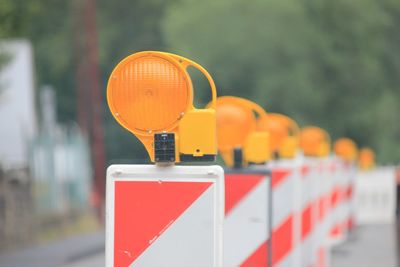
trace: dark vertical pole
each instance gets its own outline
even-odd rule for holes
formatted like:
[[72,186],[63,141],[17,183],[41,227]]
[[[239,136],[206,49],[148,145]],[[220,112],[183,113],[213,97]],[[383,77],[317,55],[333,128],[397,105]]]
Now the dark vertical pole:
[[90,86],[90,95],[92,102],[91,108],[92,122],[91,128],[92,132],[91,138],[92,140],[91,144],[92,154],[94,161],[94,171],[95,185],[97,192],[103,200],[104,199],[105,189],[105,162],[104,141],[102,115],[102,96],[100,82],[100,77],[98,55],[97,33],[96,24],[96,4],[95,0],[86,0],[86,7],[85,26],[87,34],[87,56],[89,66],[88,69],[88,74]]
[[77,0],[78,7],[76,31],[77,33],[77,55],[77,89],[78,121],[84,133],[89,137],[91,150],[93,170],[94,182],[95,204],[101,220],[103,219],[103,207],[105,192],[105,161],[104,140],[102,114],[102,103],[103,99],[101,90],[99,65],[96,20],[96,0],[85,0],[81,1]]
[[85,38],[84,39],[85,34],[82,28],[82,20],[84,16],[83,7],[83,2],[80,0],[74,0],[75,22],[74,26],[75,40],[75,60],[76,64],[75,71],[76,88],[77,110],[77,118],[78,124],[85,137],[90,138],[89,123],[89,119],[90,115],[88,106],[91,104],[90,99],[88,96],[88,85],[86,77],[86,70],[87,66],[85,63],[85,53],[86,49]]

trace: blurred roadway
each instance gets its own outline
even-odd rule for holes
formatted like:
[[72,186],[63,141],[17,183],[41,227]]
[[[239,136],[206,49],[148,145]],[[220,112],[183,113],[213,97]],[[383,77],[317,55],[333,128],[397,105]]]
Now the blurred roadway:
[[358,226],[355,230],[349,237],[348,241],[334,248],[332,255],[332,267],[375,267],[379,266],[390,267],[397,267],[398,258],[398,249],[396,227],[392,225],[370,225],[366,226]]
[[104,249],[105,237],[103,232],[98,232],[69,238],[49,244],[10,252],[11,251],[0,253],[0,267],[24,267],[29,266],[52,267],[104,267]]
[[[103,267],[105,262],[104,251],[104,233],[100,232],[71,238],[49,245],[26,249],[16,252],[0,254],[0,266],[5,267],[39,266],[44,267]],[[348,241],[334,248],[332,255],[332,267],[353,267],[357,266],[368,267],[384,266],[387,267],[397,267],[397,239],[395,227],[390,225],[373,225],[358,227],[355,232],[351,235]]]

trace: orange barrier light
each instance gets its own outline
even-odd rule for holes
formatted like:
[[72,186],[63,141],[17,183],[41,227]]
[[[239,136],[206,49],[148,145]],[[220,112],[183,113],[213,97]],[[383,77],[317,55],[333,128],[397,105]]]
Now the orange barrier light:
[[257,121],[257,129],[263,131],[269,132],[270,136],[270,144],[271,154],[274,154],[284,158],[294,158],[298,144],[299,135],[300,131],[298,126],[296,122],[287,116],[282,114],[274,113],[268,113],[268,116],[264,117],[260,117]]
[[[214,159],[216,154],[215,122],[216,92],[215,84],[207,71],[197,63],[183,57],[168,53],[152,51],[146,51],[133,54],[122,60],[111,73],[107,88],[107,99],[110,110],[116,120],[125,128],[139,138],[146,148],[152,161],[175,162]],[[191,79],[187,71],[187,66],[193,66],[202,72],[208,80],[212,91],[212,100],[210,106],[206,109],[196,109],[193,105],[193,87]]]
[[234,150],[239,149],[243,150],[244,158],[244,164],[251,163],[262,163],[269,159],[268,147],[269,145],[269,138],[268,133],[259,131],[256,130],[256,115],[263,117],[267,116],[265,110],[255,103],[251,101],[242,98],[229,96],[224,96],[217,99],[217,129],[218,148],[227,166],[234,166]]
[[375,165],[375,154],[371,148],[365,147],[361,149],[359,153],[358,162],[359,168],[363,170],[367,170],[372,169]]
[[334,144],[334,150],[335,154],[347,161],[352,161],[356,160],[358,152],[357,146],[355,142],[352,140],[348,138],[339,138]]
[[300,146],[303,151],[304,155],[308,156],[317,157],[323,157],[329,155],[330,151],[330,136],[326,131],[321,128],[313,126],[309,126],[304,128],[303,128],[300,134]]

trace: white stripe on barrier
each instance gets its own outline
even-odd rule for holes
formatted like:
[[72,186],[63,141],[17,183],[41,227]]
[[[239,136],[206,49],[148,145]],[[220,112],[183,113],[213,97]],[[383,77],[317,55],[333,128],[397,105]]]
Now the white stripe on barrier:
[[214,248],[211,246],[204,246],[204,244],[213,244],[213,234],[210,234],[210,229],[213,229],[213,223],[214,211],[208,208],[213,205],[215,191],[215,186],[211,186],[170,226],[163,232],[161,236],[152,243],[151,246],[140,255],[135,262],[130,265],[131,267],[164,266],[168,263],[168,266],[192,266],[194,267],[213,266],[213,260]]
[[294,195],[294,179],[292,179],[292,170],[290,170],[287,175],[277,186],[273,186],[273,206],[274,204],[273,213],[273,229],[274,229],[281,224],[290,217],[294,215],[293,199]]
[[260,182],[235,205],[226,216],[224,227],[224,266],[234,267],[239,266],[249,258],[262,244],[266,242],[268,235],[267,200],[268,184],[269,182],[265,176]]

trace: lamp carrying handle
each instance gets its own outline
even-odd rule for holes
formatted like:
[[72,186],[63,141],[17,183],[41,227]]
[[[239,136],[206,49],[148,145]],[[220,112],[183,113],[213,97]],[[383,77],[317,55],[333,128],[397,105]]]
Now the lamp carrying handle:
[[185,72],[190,65],[198,70],[205,76],[209,83],[211,91],[211,96],[212,98],[210,104],[206,107],[209,108],[216,109],[216,102],[217,96],[216,87],[214,81],[208,71],[199,64],[191,60],[181,56],[175,54],[164,52],[160,52],[166,55],[170,56],[179,62],[179,63],[185,70]]

